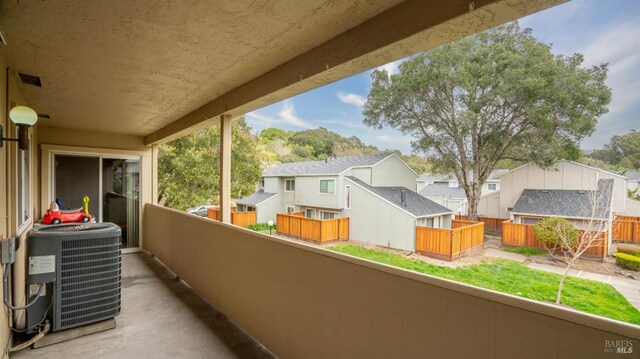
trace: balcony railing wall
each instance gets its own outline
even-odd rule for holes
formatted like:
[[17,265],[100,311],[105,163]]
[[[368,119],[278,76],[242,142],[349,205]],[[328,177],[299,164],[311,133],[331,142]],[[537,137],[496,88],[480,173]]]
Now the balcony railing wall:
[[400,269],[335,253],[308,245],[271,237],[237,227],[212,221],[147,203],[144,213],[144,249],[150,252],[210,303],[281,358],[323,358],[366,357],[377,358],[444,357],[495,358],[531,357],[552,358],[605,356],[605,340],[640,340],[640,331],[637,326],[581,313],[575,311]]

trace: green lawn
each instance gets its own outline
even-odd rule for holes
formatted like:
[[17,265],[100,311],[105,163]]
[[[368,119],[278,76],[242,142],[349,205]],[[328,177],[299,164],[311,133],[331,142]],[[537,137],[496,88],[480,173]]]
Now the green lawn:
[[[458,268],[452,268],[433,265],[419,260],[405,258],[401,255],[373,250],[353,245],[345,245],[327,248],[333,251],[371,260],[421,273],[427,274],[494,290],[535,300],[554,303],[558,286],[561,276],[554,274],[531,269],[515,261],[494,259],[477,265]],[[567,277],[563,292],[562,303],[581,311],[630,323],[640,324],[640,312],[636,309],[618,292],[610,285],[598,282],[571,277]]]
[[523,247],[502,247],[501,249],[504,251],[514,253],[521,254],[526,256],[539,255],[545,255],[549,253],[545,250],[537,248]]

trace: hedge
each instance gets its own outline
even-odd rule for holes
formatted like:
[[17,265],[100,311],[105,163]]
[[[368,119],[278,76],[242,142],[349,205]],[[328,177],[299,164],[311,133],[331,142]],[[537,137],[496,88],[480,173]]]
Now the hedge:
[[640,245],[628,244],[618,243],[617,246],[617,252],[629,254],[638,257],[640,257]]
[[[255,231],[268,231],[269,229],[268,223],[255,223],[257,224],[252,224],[248,226],[248,229]],[[272,228],[275,229],[275,222]]]
[[636,271],[640,271],[640,257],[638,257],[624,253],[617,253],[616,256],[616,263],[620,266],[624,268]]

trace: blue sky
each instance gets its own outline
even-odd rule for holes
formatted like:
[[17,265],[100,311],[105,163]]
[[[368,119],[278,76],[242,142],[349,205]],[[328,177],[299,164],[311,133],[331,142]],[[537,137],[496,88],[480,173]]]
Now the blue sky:
[[[612,88],[613,97],[609,107],[609,113],[600,118],[594,134],[582,142],[582,148],[587,149],[601,148],[615,134],[623,134],[634,128],[640,131],[640,0],[574,0],[568,3],[534,14],[520,20],[521,26],[533,29],[533,35],[540,41],[551,45],[553,53],[570,55],[576,52],[585,54],[585,65],[590,66],[605,62],[609,63],[608,86]],[[246,115],[248,123],[257,131],[270,127],[275,127],[287,130],[302,130],[311,128],[324,127],[346,136],[357,136],[366,143],[375,145],[382,149],[398,149],[406,153],[411,153],[410,138],[391,128],[376,130],[363,125],[362,106],[366,100],[371,85],[370,70],[362,73],[271,105]],[[381,67],[396,73],[400,60]]]

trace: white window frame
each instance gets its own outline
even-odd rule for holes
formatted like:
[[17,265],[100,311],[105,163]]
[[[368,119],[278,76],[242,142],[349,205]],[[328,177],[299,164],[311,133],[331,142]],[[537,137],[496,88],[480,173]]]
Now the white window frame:
[[[319,193],[322,195],[335,195],[336,193],[336,179],[334,178],[323,178],[319,179]],[[333,192],[322,192],[321,190],[322,186],[321,185],[322,181],[333,181]],[[327,184],[327,190],[329,186]]]
[[[291,213],[295,212],[295,206],[287,205],[286,208],[286,213]],[[288,210],[291,209],[291,211]]]
[[[285,179],[285,185],[284,183],[285,188],[285,192],[295,192],[295,179]],[[288,190],[287,188],[289,183],[291,183],[293,184],[293,188],[292,190],[290,185]]]
[[344,202],[345,209],[350,209],[351,207],[351,195],[352,197],[351,190],[351,186],[349,185],[345,185],[345,189],[344,193],[345,199],[345,204]]
[[497,184],[495,183],[490,183],[486,184],[488,185],[488,190],[491,191],[496,191],[497,189]]
[[[317,219],[317,215],[316,217],[317,212],[315,208],[306,208],[305,211],[305,216],[306,218]],[[313,216],[309,216],[310,210],[313,214]]]
[[317,219],[324,220],[325,220],[324,215],[324,213],[330,213],[334,214],[334,218],[326,218],[329,219],[335,219],[340,218],[340,213],[335,211],[320,210],[319,213],[319,218]]
[[[16,234],[18,237],[22,235],[24,231],[28,229],[33,222],[32,199],[33,194],[32,191],[32,153],[30,149],[24,150],[17,149],[16,172],[16,205],[15,209],[16,217]],[[28,216],[25,220],[24,216],[25,212]]]
[[260,188],[263,189],[264,189],[265,185],[265,180],[263,177],[260,182]]

